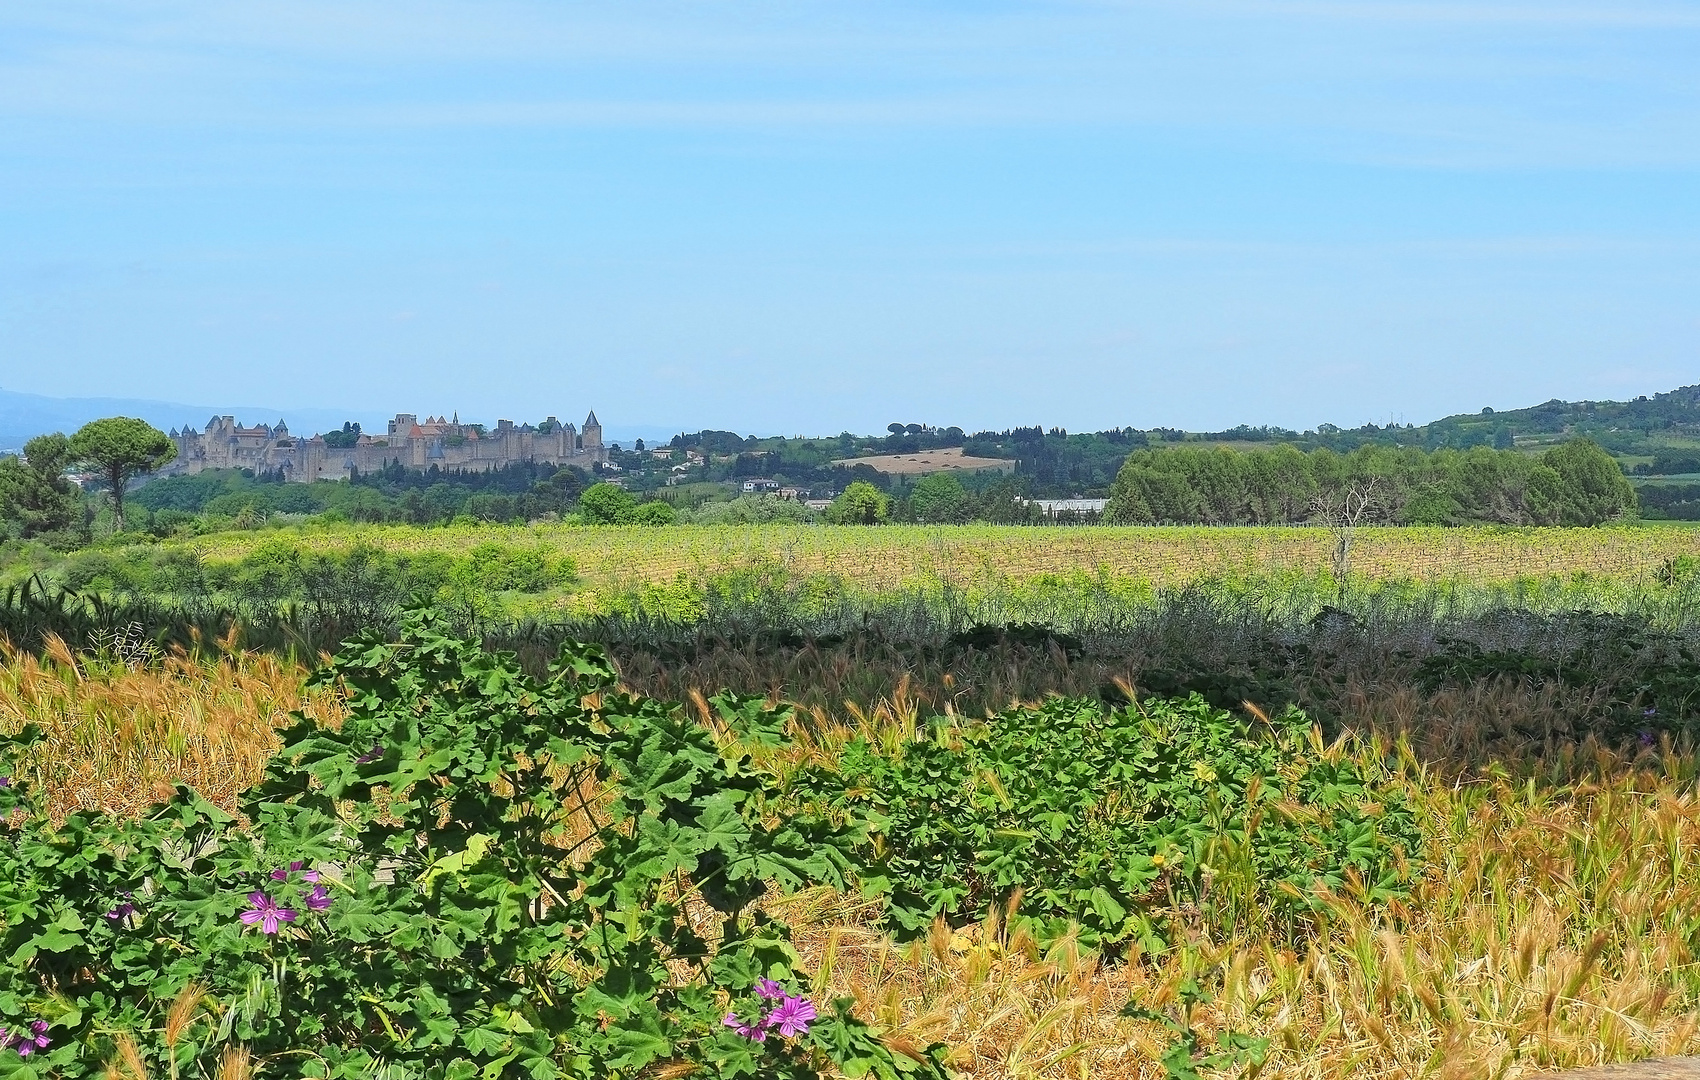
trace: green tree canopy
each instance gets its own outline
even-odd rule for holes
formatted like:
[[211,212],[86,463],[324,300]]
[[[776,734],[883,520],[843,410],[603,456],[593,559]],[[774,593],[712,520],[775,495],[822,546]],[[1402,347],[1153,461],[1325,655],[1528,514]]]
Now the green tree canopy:
[[652,500],[635,505],[629,518],[633,524],[646,525],[670,525],[678,523],[677,511],[666,501]]
[[873,485],[864,481],[851,482],[832,503],[827,512],[828,520],[837,524],[880,524],[886,522],[890,512],[890,498]]
[[1553,524],[1589,526],[1612,520],[1632,512],[1636,506],[1635,490],[1615,460],[1591,439],[1579,438],[1562,443],[1542,455],[1541,462],[1555,473],[1560,483],[1555,501]]
[[133,478],[161,467],[175,457],[176,447],[169,437],[143,420],[125,417],[113,417],[92,421],[81,428],[69,441],[69,451],[73,458],[101,472],[112,496],[117,531],[124,530],[123,500],[126,486]]
[[957,477],[949,473],[940,472],[923,476],[915,485],[910,496],[910,504],[917,521],[924,523],[950,524],[966,521],[970,512],[968,494]]
[[10,524],[24,538],[69,530],[78,516],[79,500],[76,487],[63,476],[72,459],[68,438],[62,432],[37,437],[26,442],[23,456],[0,459],[0,520]]
[[1434,525],[1491,524],[1593,526],[1611,520],[1636,507],[1635,492],[1613,458],[1588,439],[1573,439],[1538,457],[1512,450],[1478,446],[1467,450],[1400,448],[1368,444],[1344,455],[1325,448],[1306,453],[1288,446],[1253,451],[1187,446],[1140,449],[1130,453],[1112,488],[1105,516],[1110,522],[1128,524],[1275,524],[1313,521],[1316,500],[1348,489],[1372,486],[1377,494],[1368,523]]
[[622,524],[631,522],[637,504],[632,496],[617,485],[604,482],[596,484],[585,490],[579,501],[579,512],[586,524]]
[[361,428],[358,422],[346,421],[340,430],[332,430],[324,433],[322,437],[327,447],[336,448],[349,448],[357,445],[362,433]]

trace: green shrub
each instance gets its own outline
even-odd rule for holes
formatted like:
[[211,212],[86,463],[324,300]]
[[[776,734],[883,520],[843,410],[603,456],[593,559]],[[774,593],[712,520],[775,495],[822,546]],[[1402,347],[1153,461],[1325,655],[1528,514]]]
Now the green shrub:
[[870,483],[863,481],[854,481],[848,485],[826,510],[825,515],[829,522],[837,524],[883,524],[890,516],[890,497]]
[[636,505],[632,511],[629,519],[633,524],[655,526],[676,524],[678,520],[677,511],[668,503],[657,499]]
[[1338,747],[1325,748],[1308,718],[1293,708],[1254,729],[1195,695],[1113,710],[1091,700],[1058,698],[977,723],[936,716],[922,738],[890,757],[859,738],[845,748],[835,769],[816,768],[797,777],[792,794],[802,805],[833,809],[870,829],[891,885],[888,921],[902,935],[917,935],[939,916],[959,923],[979,917],[1021,890],[1021,916],[1041,940],[1056,938],[1078,921],[1083,942],[1113,947],[1134,940],[1148,953],[1166,948],[1169,911],[1190,904],[1227,922],[1276,916],[1302,918],[1318,904],[1318,889],[1357,892],[1375,903],[1402,895],[1420,839],[1412,814],[1387,779],[1368,773]]
[[711,525],[734,525],[779,522],[793,522],[802,523],[816,521],[818,516],[801,502],[764,494],[760,495],[742,495],[727,501],[705,503],[685,515],[685,519],[694,524]]
[[[619,694],[612,669],[597,648],[568,646],[544,682],[525,676],[513,658],[446,635],[435,615],[412,612],[396,645],[372,637],[350,644],[315,682],[346,687],[351,714],[336,731],[299,716],[262,782],[241,800],[247,828],[185,789],[136,821],[79,812],[57,827],[40,814],[14,752],[37,738],[33,729],[0,743],[0,812],[14,829],[0,850],[0,1028],[0,1077],[83,1079],[117,1066],[121,1039],[133,1040],[152,1076],[213,1076],[224,1053],[243,1047],[264,1075],[490,1080],[695,1075],[799,1079],[826,1074],[943,1080],[941,1046],[909,1058],[888,1048],[839,1001],[808,1022],[780,1027],[778,999],[794,1018],[808,1013],[786,927],[753,906],[770,887],[848,886],[856,835],[810,814],[777,814],[778,782],[744,755],[726,751],[678,705]],[[783,740],[783,716],[758,710],[746,728]]]
[[467,571],[471,581],[477,588],[494,591],[514,591],[539,592],[549,585],[549,574],[544,553],[536,549],[517,549],[491,542],[485,542],[477,545],[468,555]]
[[590,487],[580,496],[579,513],[586,524],[629,524],[636,505],[631,495],[616,485],[602,481]]

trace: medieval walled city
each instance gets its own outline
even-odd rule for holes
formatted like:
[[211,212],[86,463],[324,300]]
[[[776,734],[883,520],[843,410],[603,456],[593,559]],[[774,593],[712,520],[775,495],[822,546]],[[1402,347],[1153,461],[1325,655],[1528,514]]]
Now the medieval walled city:
[[257,473],[281,473],[286,481],[297,482],[346,478],[399,463],[403,468],[487,471],[521,461],[587,467],[608,460],[600,423],[591,411],[581,429],[550,416],[536,426],[499,419],[494,429],[429,415],[421,422],[415,413],[397,413],[383,436],[345,431],[296,438],[283,423],[243,427],[231,415],[214,416],[200,433],[186,427],[169,433],[177,447],[177,457],[163,472],[167,474],[193,474],[209,469],[247,469]]

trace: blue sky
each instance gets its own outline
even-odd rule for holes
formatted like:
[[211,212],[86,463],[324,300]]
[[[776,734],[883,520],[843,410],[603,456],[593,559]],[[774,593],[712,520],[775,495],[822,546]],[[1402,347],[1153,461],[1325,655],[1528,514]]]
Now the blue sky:
[[798,433],[881,430],[891,419],[978,427],[1363,423],[1570,398],[1625,397],[1700,381],[1700,2],[1329,0],[1032,3],[544,2],[13,0],[0,6],[0,389],[39,393],[348,408],[352,415],[452,411],[480,420],[598,412],[610,426]]

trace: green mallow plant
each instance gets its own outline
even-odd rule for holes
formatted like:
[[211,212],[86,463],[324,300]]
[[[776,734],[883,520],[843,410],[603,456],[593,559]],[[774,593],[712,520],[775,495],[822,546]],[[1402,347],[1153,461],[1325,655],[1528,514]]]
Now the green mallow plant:
[[849,743],[831,767],[813,767],[794,778],[790,795],[799,805],[832,811],[869,832],[868,857],[880,863],[890,889],[887,921],[899,935],[919,935],[938,917],[960,925],[1019,897],[1021,919],[1040,942],[1076,932],[1081,943],[1119,953],[1135,945],[1148,954],[1168,948],[1179,918],[1211,918],[1224,927],[1281,919],[1297,931],[1327,909],[1330,894],[1381,903],[1404,895],[1421,842],[1415,819],[1392,777],[1343,745],[1325,746],[1310,720],[1294,708],[1269,719],[1244,720],[1193,697],[1111,708],[1095,700],[1056,698],[981,721],[934,716],[918,739],[891,754],[860,738]]
[[544,681],[526,676],[512,658],[454,638],[429,611],[411,613],[397,643],[370,637],[350,645],[315,679],[346,688],[350,714],[337,730],[299,716],[263,781],[243,798],[238,821],[184,788],[138,821],[81,813],[53,826],[12,766],[37,733],[14,736],[0,765],[0,807],[11,814],[0,848],[0,1077],[124,1075],[211,1077],[244,1060],[261,1076],[431,1078],[819,1077],[943,1078],[942,1046],[912,1057],[891,1050],[841,1002],[817,1004],[804,996],[786,926],[756,907],[769,888],[850,887],[858,866],[858,833],[810,813],[777,813],[778,782],[674,705],[618,693],[610,665],[595,647],[569,646]]

